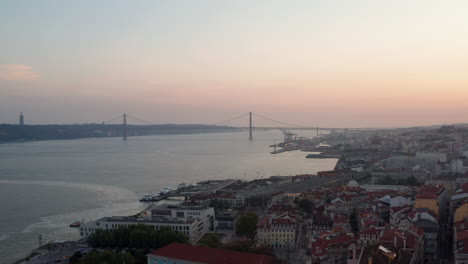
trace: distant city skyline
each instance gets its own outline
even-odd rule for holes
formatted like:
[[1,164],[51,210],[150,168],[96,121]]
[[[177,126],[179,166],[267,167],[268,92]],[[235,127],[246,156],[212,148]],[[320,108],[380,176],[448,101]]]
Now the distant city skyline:
[[[210,124],[251,111],[294,124],[324,127],[395,127],[461,123],[468,123],[468,20],[466,16],[468,1],[394,1],[390,2],[366,0],[348,1],[203,1],[53,1],[1,1],[0,6],[0,34],[4,37],[0,43],[0,123],[18,123],[20,112],[24,112],[25,124],[102,122],[125,112],[155,123]],[[228,125],[248,125],[246,119]],[[257,125],[273,125],[264,122]]]

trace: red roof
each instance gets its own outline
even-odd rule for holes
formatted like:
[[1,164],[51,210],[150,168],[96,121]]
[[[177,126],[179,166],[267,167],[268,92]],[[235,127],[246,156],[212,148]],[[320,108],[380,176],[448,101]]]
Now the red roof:
[[360,234],[359,235],[363,234],[365,235],[367,234],[372,235],[376,235],[376,237],[380,237],[379,236],[380,231],[375,228],[375,226],[374,226],[370,228],[362,231],[358,233]]
[[439,196],[435,193],[427,192],[423,192],[425,193],[420,193],[416,195],[416,199],[437,199],[438,197]]
[[419,214],[426,213],[433,217],[433,218],[438,219],[438,217],[436,213],[431,210],[430,210],[426,208],[417,208],[413,210],[408,216],[412,218],[416,217]]
[[423,185],[425,186],[421,187],[420,192],[416,195],[416,199],[437,199],[439,195],[443,190],[445,188],[441,185]]
[[294,225],[295,223],[296,222],[291,219],[285,218],[279,218],[275,219],[272,219],[271,223],[274,225]]
[[[406,248],[411,249],[415,249],[418,245],[419,247],[419,237],[418,237],[414,234],[410,232],[406,232],[402,230],[388,229],[386,230],[385,230],[380,240],[382,242],[394,243],[394,239],[396,238],[398,247],[403,248],[404,244],[404,240],[406,240]],[[412,230],[414,231],[420,236],[422,236],[423,232],[420,228]]]
[[316,256],[322,256],[328,253],[328,248],[335,245],[342,246],[346,247],[350,243],[355,241],[355,237],[345,234],[341,234],[335,237],[329,237],[319,238],[314,242],[312,243],[313,251],[313,255]]
[[286,214],[278,216],[276,215],[265,215],[260,218],[257,224],[258,227],[263,228],[270,228],[272,224],[273,225],[295,225],[296,221],[294,216]]
[[210,264],[233,264],[237,263],[248,264],[270,264],[276,263],[275,259],[269,256],[256,254],[247,253],[228,250],[196,246],[188,245],[189,244],[172,243],[172,244],[157,250],[148,255],[163,257],[175,260],[182,260]]

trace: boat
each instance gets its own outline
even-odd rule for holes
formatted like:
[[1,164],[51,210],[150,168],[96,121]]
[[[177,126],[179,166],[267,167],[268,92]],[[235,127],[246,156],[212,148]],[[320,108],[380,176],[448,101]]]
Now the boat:
[[158,193],[154,194],[156,193],[149,193],[145,194],[143,198],[140,199],[140,202],[146,202],[157,201],[161,199],[161,195]]
[[173,191],[172,190],[170,187],[164,187],[160,192],[161,196],[162,195],[168,194]]
[[71,227],[80,227],[83,222],[77,221],[76,221],[72,223],[68,226]]
[[144,195],[143,198],[140,199],[140,202],[156,202],[161,200],[164,199],[164,196],[158,193],[148,193]]
[[152,198],[156,196],[159,196],[159,194],[152,193],[148,193],[144,195],[143,199],[147,198],[148,200],[148,198]]

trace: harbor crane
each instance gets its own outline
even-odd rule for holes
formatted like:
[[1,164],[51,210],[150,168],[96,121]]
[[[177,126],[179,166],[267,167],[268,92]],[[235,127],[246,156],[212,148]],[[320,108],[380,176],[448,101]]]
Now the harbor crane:
[[293,139],[296,134],[295,134],[290,131],[286,129],[280,129],[284,136],[284,142],[289,142],[293,140]]

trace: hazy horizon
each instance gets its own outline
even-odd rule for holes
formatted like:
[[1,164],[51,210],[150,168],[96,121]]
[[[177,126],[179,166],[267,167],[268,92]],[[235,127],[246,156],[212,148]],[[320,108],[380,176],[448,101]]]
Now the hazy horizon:
[[[125,112],[154,123],[167,124],[212,124],[251,111],[285,122],[308,126],[331,127],[402,127],[460,123],[468,123],[468,20],[466,16],[468,1],[396,1],[388,2],[367,0],[349,1],[139,1],[46,1],[1,1],[0,6],[0,34],[5,37],[0,43],[0,123],[18,123],[19,112],[24,112],[26,124],[75,123],[102,122]],[[226,125],[247,126],[247,118]],[[274,124],[254,119],[257,126]]]

